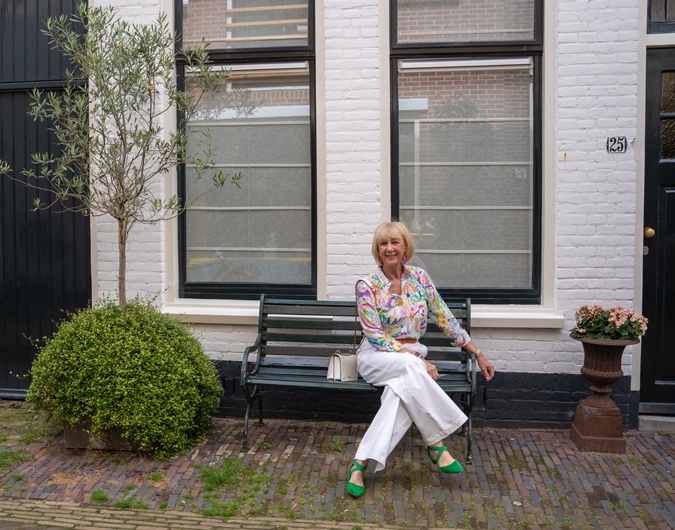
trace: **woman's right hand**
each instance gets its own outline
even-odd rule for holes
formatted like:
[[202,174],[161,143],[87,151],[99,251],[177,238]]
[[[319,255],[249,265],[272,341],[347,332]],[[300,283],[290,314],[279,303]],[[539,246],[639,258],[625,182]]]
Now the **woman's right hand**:
[[438,378],[438,371],[435,365],[425,360],[424,361],[426,365],[427,372],[435,382]]
[[[418,356],[417,357],[424,361],[427,372],[435,382],[438,378],[438,371],[435,365]],[[413,352],[403,347],[399,352],[415,355]]]

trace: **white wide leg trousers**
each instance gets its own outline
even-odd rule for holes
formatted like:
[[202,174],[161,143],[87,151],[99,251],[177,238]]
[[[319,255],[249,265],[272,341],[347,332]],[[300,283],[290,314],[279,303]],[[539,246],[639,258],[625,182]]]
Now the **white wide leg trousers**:
[[[364,340],[357,351],[358,371],[366,381],[376,386],[384,386],[380,408],[363,438],[354,457],[359,460],[375,460],[377,464],[375,471],[382,470],[385,466],[387,458],[413,423],[417,426],[426,445],[433,445],[455,431],[469,419],[454,402],[436,383],[427,372],[425,363],[420,359],[408,353],[391,352],[379,350]],[[426,355],[427,351],[424,345],[418,344],[406,345],[407,349]]]

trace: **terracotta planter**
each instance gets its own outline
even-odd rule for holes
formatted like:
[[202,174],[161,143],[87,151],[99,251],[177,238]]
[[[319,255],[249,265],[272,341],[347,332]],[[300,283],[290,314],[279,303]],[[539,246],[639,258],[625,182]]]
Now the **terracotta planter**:
[[584,350],[584,363],[580,373],[590,381],[592,394],[579,402],[575,414],[574,422],[571,428],[570,437],[579,449],[583,451],[610,452],[625,452],[625,443],[623,438],[621,415],[616,404],[609,395],[611,391],[610,385],[620,380],[624,376],[621,367],[621,357],[626,346],[638,344],[640,340],[617,340],[580,338],[570,334],[572,338],[581,342]]

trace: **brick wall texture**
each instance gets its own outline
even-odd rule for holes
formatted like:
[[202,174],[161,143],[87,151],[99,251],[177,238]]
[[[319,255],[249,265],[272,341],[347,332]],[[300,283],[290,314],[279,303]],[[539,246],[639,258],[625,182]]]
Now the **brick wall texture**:
[[[571,0],[545,3],[545,9],[555,9],[555,46],[544,49],[544,70],[555,72],[555,86],[544,94],[545,131],[556,138],[543,153],[544,160],[554,160],[552,173],[544,175],[546,189],[554,188],[555,201],[544,205],[547,214],[553,208],[555,224],[554,285],[554,310],[567,318],[564,330],[504,329],[475,329],[473,335],[501,373],[577,374],[584,358],[579,344],[568,337],[575,309],[584,303],[621,304],[633,307],[636,216],[636,162],[632,148],[625,154],[608,154],[604,148],[607,136],[626,136],[631,142],[637,133],[638,8],[634,0]],[[324,29],[316,36],[321,51],[317,58],[323,91],[318,93],[319,123],[325,142],[317,151],[325,160],[325,171],[317,176],[325,186],[326,194],[317,198],[327,217],[318,225],[325,228],[325,274],[326,295],[332,300],[352,297],[354,280],[373,269],[370,243],[374,226],[385,216],[388,178],[389,124],[385,123],[390,103],[381,90],[389,84],[388,58],[380,55],[388,49],[387,0],[318,1],[315,13]],[[129,251],[128,283],[132,295],[137,292],[163,292],[167,287],[167,262],[174,258],[166,255],[165,225],[138,226],[132,233]],[[256,330],[243,326],[196,325],[209,355],[220,360],[238,360],[247,344],[252,342]],[[98,293],[114,291],[116,276],[115,226],[107,219],[96,219]],[[131,0],[115,2],[122,14],[136,21],[152,19],[160,8],[166,9],[170,2]],[[628,348],[623,359],[623,372],[631,374],[631,356]]]

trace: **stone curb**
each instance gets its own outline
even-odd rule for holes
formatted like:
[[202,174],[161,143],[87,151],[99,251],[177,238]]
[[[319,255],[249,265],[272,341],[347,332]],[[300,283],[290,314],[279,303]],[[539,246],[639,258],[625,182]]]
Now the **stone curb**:
[[351,530],[358,528],[365,530],[387,529],[394,530],[405,530],[401,527],[383,527],[379,525],[346,523],[310,520],[293,520],[264,517],[219,519],[211,518],[188,512],[170,511],[157,512],[145,510],[116,510],[78,503],[45,501],[0,500],[0,530],[18,530],[75,528],[79,530],[93,529],[124,530],[268,530],[278,529]]

